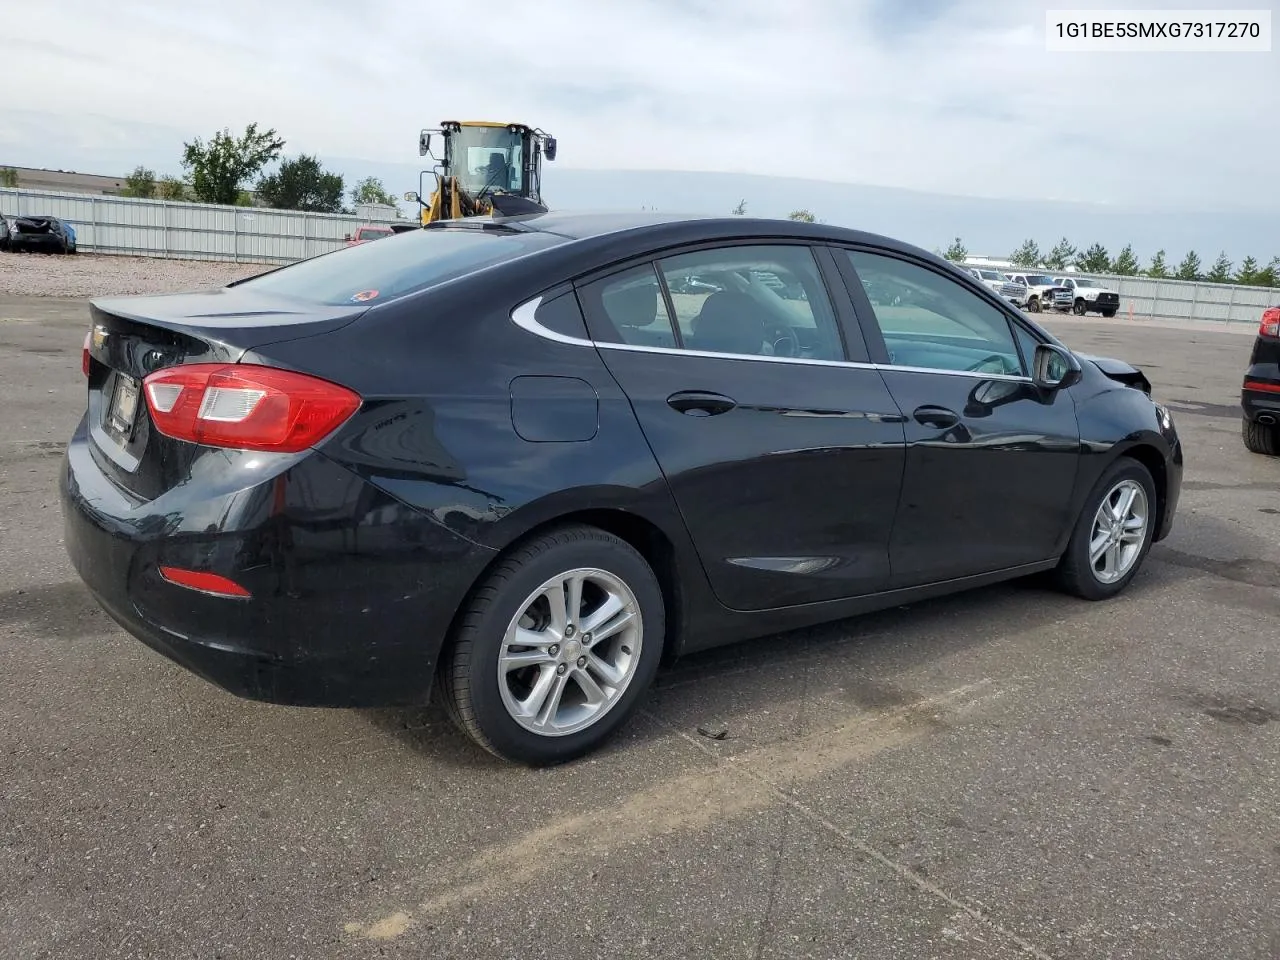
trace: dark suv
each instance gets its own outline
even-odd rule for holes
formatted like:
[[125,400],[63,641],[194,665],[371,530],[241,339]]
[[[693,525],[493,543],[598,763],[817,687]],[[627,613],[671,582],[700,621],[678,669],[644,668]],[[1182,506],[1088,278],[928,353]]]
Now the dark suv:
[[1243,409],[1242,430],[1244,444],[1251,452],[1275,456],[1280,454],[1280,305],[1264,310],[1242,387],[1241,404]]

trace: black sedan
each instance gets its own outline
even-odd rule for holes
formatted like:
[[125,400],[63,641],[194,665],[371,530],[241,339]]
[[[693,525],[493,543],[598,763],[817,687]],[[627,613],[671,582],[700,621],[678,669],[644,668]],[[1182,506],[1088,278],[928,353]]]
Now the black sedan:
[[1040,572],[1087,600],[1109,599],[1131,583],[1152,543],[1168,535],[1179,499],[1184,454],[1171,419],[1139,370],[1119,361],[1079,356],[965,273],[927,252],[877,235],[798,221],[551,214],[445,222],[284,267],[207,293],[94,300],[83,360],[88,409],[70,441],[61,478],[68,554],[102,607],[142,642],[237,695],[286,704],[349,707],[421,704],[434,684],[459,727],[499,756],[533,764],[566,760],[594,748],[631,714],[662,662],[692,651]]
[[1249,451],[1272,456],[1280,456],[1280,305],[1264,310],[1253,346],[1241,393],[1243,442]]
[[56,217],[46,216],[24,216],[13,219],[9,241],[9,248],[14,252],[26,252],[39,251],[47,254],[56,253],[69,254],[77,252],[75,232],[71,225]]

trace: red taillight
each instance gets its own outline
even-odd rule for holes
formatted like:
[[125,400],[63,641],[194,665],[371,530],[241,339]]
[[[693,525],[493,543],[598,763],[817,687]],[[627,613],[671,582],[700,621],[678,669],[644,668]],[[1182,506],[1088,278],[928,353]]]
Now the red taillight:
[[158,570],[164,579],[174,584],[201,592],[225,597],[246,598],[251,596],[249,591],[228,578],[206,571],[189,570],[167,566],[161,566]]
[[1250,380],[1246,379],[1243,384],[1244,389],[1262,392],[1276,393],[1280,393],[1280,383],[1272,383]]
[[362,400],[356,393],[339,385],[307,375],[264,366],[229,364],[188,364],[163,369],[146,377],[142,384],[155,429],[167,436],[204,445],[287,453],[302,451],[322,440],[357,410]]
[[1280,307],[1273,307],[1265,310],[1262,315],[1259,331],[1260,335],[1272,337],[1280,337]]
[[84,376],[88,377],[90,373],[90,365],[91,359],[90,350],[92,331],[85,333],[82,352],[82,371]]

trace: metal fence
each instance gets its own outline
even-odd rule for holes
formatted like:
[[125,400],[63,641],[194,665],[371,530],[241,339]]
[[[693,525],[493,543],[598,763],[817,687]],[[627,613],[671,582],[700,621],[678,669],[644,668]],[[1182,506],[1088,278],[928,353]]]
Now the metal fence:
[[994,267],[989,264],[971,264],[976,267],[998,270],[1002,273],[1046,273],[1055,277],[1090,278],[1098,281],[1120,295],[1120,318],[1221,322],[1258,323],[1264,307],[1280,305],[1280,289],[1239,285],[1078,272],[1057,272],[1034,269]]
[[1121,316],[1142,319],[1216,321],[1258,324],[1264,307],[1280,304],[1280,289],[1204,282],[1072,273],[1073,277],[1086,276],[1099,280],[1120,294]]
[[[8,216],[53,215],[70,223],[76,231],[78,248],[88,252],[187,259],[226,260],[241,262],[289,262],[317,255],[343,246],[345,236],[362,223],[394,221],[394,208],[377,206],[358,208],[357,215],[310,213],[141,199],[107,195],[0,188],[0,213]],[[1119,293],[1121,318],[1257,323],[1263,307],[1280,304],[1280,289],[1072,272],[1064,275],[1095,278]]]
[[344,245],[344,238],[362,223],[394,221],[395,209],[382,206],[358,207],[356,215],[312,213],[131,198],[107,195],[0,188],[0,214],[7,216],[53,216],[68,222],[75,230],[78,249],[86,252],[179,259],[224,260],[239,262],[289,262],[325,253]]

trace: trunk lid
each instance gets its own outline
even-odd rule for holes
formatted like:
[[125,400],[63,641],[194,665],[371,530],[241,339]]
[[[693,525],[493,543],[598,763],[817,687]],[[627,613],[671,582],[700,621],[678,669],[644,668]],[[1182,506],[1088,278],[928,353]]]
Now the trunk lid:
[[89,304],[92,323],[86,346],[89,355],[87,412],[91,450],[100,467],[118,486],[138,500],[150,500],[188,478],[200,457],[211,454],[225,459],[228,453],[164,436],[154,429],[142,390],[142,380],[152,372],[177,364],[214,362],[237,363],[247,351],[272,343],[320,335],[351,323],[369,308],[365,305],[316,306],[263,295],[244,288],[228,287],[205,292],[156,296],[95,299]]

